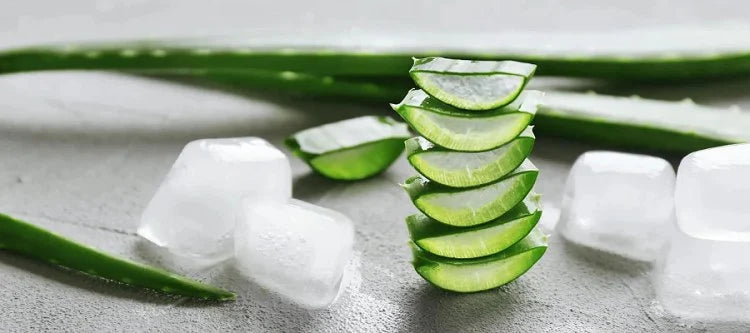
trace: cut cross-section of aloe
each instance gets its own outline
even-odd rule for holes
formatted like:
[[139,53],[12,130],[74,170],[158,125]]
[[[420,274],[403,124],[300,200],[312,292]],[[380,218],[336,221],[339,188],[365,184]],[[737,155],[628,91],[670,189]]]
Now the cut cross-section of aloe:
[[409,73],[416,84],[430,95],[445,103],[461,109],[478,111],[494,109],[504,106],[516,99],[534,73],[536,65],[513,61],[491,61],[461,60],[436,57],[427,57],[419,59],[414,58],[414,63]]
[[645,99],[637,97],[620,97],[583,93],[551,92],[546,94],[543,105],[539,105],[539,115],[535,122],[540,133],[556,135],[627,148],[645,148],[659,150],[687,152],[730,143],[750,142],[750,112],[736,110],[726,110],[697,105],[689,100],[675,102]]
[[460,151],[480,151],[491,150],[509,142],[519,135],[532,120],[543,93],[536,91],[525,91],[509,105],[483,113],[476,113],[466,112],[441,102],[421,90],[415,90],[410,91],[401,103],[391,106],[414,130],[433,143],[448,149]]
[[410,244],[414,258],[413,265],[418,274],[437,287],[456,292],[476,292],[495,288],[511,282],[529,270],[543,255],[547,248],[547,236],[537,229],[533,229],[525,238],[503,251],[492,255],[474,259],[456,259],[440,257],[425,251],[411,241]]
[[482,152],[457,152],[436,146],[422,137],[415,137],[405,141],[408,160],[413,167],[421,174],[432,181],[451,187],[472,187],[495,181],[517,168],[530,153],[533,147],[535,140],[531,127],[527,127],[520,135],[508,143],[498,148]]
[[410,136],[407,126],[388,117],[364,116],[324,125],[301,131],[287,138],[285,143],[295,154],[306,162],[317,172],[329,178],[341,180],[354,180],[366,178],[377,174],[383,171],[395,161],[404,149],[403,140]]
[[518,168],[496,182],[472,188],[452,188],[432,182],[421,176],[415,176],[406,180],[404,186],[415,206],[426,215],[440,222],[455,226],[473,226],[493,220],[503,215],[524,199],[531,190],[537,178],[538,170],[529,160],[525,160]]
[[539,195],[532,192],[524,200],[498,219],[473,227],[456,227],[447,225],[431,219],[423,214],[417,214],[407,217],[406,222],[412,240],[421,248],[436,255],[453,258],[475,258],[494,254],[506,249],[526,236],[538,222],[542,213],[539,203]]

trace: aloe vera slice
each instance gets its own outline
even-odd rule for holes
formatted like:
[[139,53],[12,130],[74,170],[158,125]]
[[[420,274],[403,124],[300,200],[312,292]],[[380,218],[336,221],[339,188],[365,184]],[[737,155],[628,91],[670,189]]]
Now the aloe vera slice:
[[483,291],[501,286],[514,280],[529,270],[543,255],[547,248],[547,236],[537,229],[533,229],[525,238],[501,252],[488,256],[472,259],[456,259],[439,257],[424,250],[412,242],[410,244],[414,258],[413,265],[418,274],[433,285],[446,290],[465,293]]
[[499,180],[485,185],[469,188],[452,188],[432,182],[421,176],[415,176],[406,180],[403,186],[418,209],[431,218],[446,224],[463,227],[478,225],[495,219],[506,213],[525,198],[530,192],[537,178],[538,170],[529,160],[525,160],[517,169]]
[[373,176],[383,171],[393,163],[404,150],[403,140],[410,136],[406,125],[388,117],[364,116],[324,125],[304,130],[292,135],[285,140],[285,144],[299,157],[309,164],[312,169],[324,176],[339,180],[357,180]]
[[436,57],[427,57],[419,59],[415,58],[414,63],[409,73],[416,84],[430,95],[445,103],[464,110],[473,110],[478,111],[494,109],[504,106],[516,99],[534,73],[536,65],[513,61],[491,61],[461,60]]
[[535,122],[540,133],[549,134],[628,148],[645,148],[655,150],[686,152],[732,143],[750,142],[750,113],[737,110],[725,110],[697,105],[689,100],[674,102],[645,99],[637,97],[620,97],[582,93],[550,92],[545,97],[544,105],[539,107],[539,115]]
[[415,214],[406,218],[406,222],[412,241],[422,249],[439,256],[454,258],[476,258],[497,253],[507,248],[525,237],[534,227],[538,222],[542,214],[539,202],[539,195],[532,192],[524,200],[498,219],[473,227],[456,227],[443,224],[430,218],[423,214]]
[[435,144],[448,149],[460,151],[483,151],[493,149],[511,141],[521,133],[532,120],[542,93],[537,91],[526,91],[510,104],[504,107],[483,113],[468,113],[439,101],[421,90],[410,90],[401,103],[391,106],[419,134]]
[[104,253],[90,247],[78,243],[28,223],[0,213],[0,249],[5,249],[91,275],[135,286],[151,289],[170,294],[206,299],[221,300],[230,300],[236,298],[233,293],[174,274]]
[[418,172],[427,178],[440,184],[452,187],[471,187],[489,183],[495,181],[517,168],[531,152],[535,141],[532,127],[527,127],[518,137],[496,149],[482,152],[459,152],[446,149],[435,145],[421,137],[411,138],[405,141],[408,161]]

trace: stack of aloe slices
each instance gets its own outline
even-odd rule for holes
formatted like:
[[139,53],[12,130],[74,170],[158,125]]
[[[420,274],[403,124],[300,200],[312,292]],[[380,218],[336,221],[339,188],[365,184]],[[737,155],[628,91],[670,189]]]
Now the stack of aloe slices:
[[421,136],[405,140],[408,161],[420,174],[406,180],[403,186],[420,213],[407,217],[406,222],[411,237],[410,244],[414,257],[413,265],[418,274],[439,288],[459,292],[475,292],[499,287],[517,278],[533,266],[547,250],[547,238],[536,226],[542,214],[538,195],[532,191],[539,171],[527,158],[536,141],[530,125],[543,93],[523,90],[535,71],[535,65],[511,61],[473,61],[442,58],[415,59],[410,75],[421,90],[412,88],[402,102],[391,106]]

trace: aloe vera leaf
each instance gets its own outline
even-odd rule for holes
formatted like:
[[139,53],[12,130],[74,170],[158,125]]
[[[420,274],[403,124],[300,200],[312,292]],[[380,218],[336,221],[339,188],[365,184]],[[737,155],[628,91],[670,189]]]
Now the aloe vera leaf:
[[528,271],[543,255],[547,248],[547,236],[535,228],[523,239],[501,252],[488,256],[472,259],[458,259],[439,257],[424,250],[412,242],[410,244],[414,258],[413,265],[418,274],[433,285],[446,290],[465,293],[483,291],[504,285],[514,280]]
[[394,100],[402,97],[404,91],[412,87],[405,81],[396,87],[361,80],[357,80],[326,75],[315,75],[301,72],[256,70],[252,69],[228,70],[217,69],[211,70],[202,70],[159,70],[135,71],[130,73],[191,83],[205,83],[238,90],[285,92],[293,94],[326,98],[345,98],[350,100],[371,101],[381,103]]
[[31,224],[0,213],[0,249],[4,249],[91,275],[135,286],[151,289],[170,294],[213,300],[231,300],[236,297],[233,293],[155,268],[110,255],[90,247],[83,245]]
[[526,236],[537,224],[542,213],[539,203],[539,195],[532,192],[524,200],[498,219],[473,227],[456,227],[443,224],[430,218],[423,214],[415,214],[406,218],[406,222],[412,241],[422,249],[439,256],[454,258],[475,258],[494,254],[506,249]]
[[525,198],[530,192],[537,178],[538,170],[529,160],[525,160],[517,169],[499,180],[488,184],[470,188],[452,188],[432,182],[421,176],[414,176],[406,180],[403,186],[418,209],[431,218],[448,225],[463,227],[478,225],[495,219],[506,213]]
[[[547,92],[534,117],[535,131],[545,136],[556,136],[615,147],[682,153],[728,144],[750,141],[746,133],[750,133],[748,125],[748,113],[696,105],[688,102],[676,102],[634,98],[627,98],[585,93]],[[355,95],[354,99],[378,102],[385,102],[400,98],[406,85],[371,83],[368,89],[372,93]],[[329,86],[331,90],[344,91],[353,81],[336,80]],[[345,95],[336,95],[342,98],[352,97]],[[648,113],[639,110],[649,109]]]
[[445,103],[464,110],[484,111],[504,106],[516,99],[534,73],[536,65],[513,61],[484,61],[451,59],[439,57],[427,57],[419,59],[415,58],[414,63],[409,73],[416,84],[423,90],[430,95]]
[[537,131],[545,135],[552,135],[622,147],[681,152],[689,152],[715,146],[750,141],[750,113],[737,110],[727,110],[697,105],[689,100],[675,102],[645,99],[637,97],[618,97],[585,93],[548,92],[543,103],[539,108],[535,122]]
[[314,170],[324,176],[339,180],[357,180],[373,176],[385,170],[400,156],[404,149],[403,140],[409,137],[407,126],[388,117],[364,116],[324,125],[304,130],[292,135],[285,140],[287,147],[291,149],[294,154],[304,160]]
[[[28,47],[0,52],[0,73],[40,70],[75,69],[131,70],[154,69],[255,69],[305,72],[314,74],[384,76],[403,77],[412,65],[411,57],[443,56],[466,59],[502,60],[507,59],[538,64],[538,75],[640,80],[673,80],[726,77],[734,77],[750,73],[750,52],[747,48],[729,47],[720,44],[732,33],[717,32],[717,36],[706,36],[696,43],[696,34],[684,33],[677,37],[669,35],[657,41],[681,38],[680,42],[690,42],[693,50],[682,47],[669,47],[670,43],[650,43],[659,46],[645,51],[633,47],[623,48],[640,42],[631,38],[620,38],[613,32],[602,33],[592,40],[588,34],[547,33],[543,36],[531,34],[528,38],[519,37],[518,31],[511,34],[491,36],[491,43],[504,48],[488,49],[490,38],[478,43],[475,35],[458,37],[450,41],[450,45],[467,44],[463,47],[436,50],[433,44],[415,47],[415,40],[409,40],[406,48],[357,45],[336,49],[312,48],[270,48],[261,44],[227,42],[175,40],[128,41]],[[735,32],[736,40],[743,44],[747,34]],[[587,50],[592,46],[604,45],[596,50]],[[657,33],[640,34],[640,39]],[[539,43],[541,39],[552,42]],[[442,44],[446,37],[441,35]]]
[[405,141],[408,161],[418,172],[430,180],[451,187],[471,187],[486,184],[497,180],[517,168],[531,152],[536,138],[530,125],[517,137],[504,145],[492,150],[481,152],[459,152],[446,149],[435,145],[421,137],[411,138]]
[[483,113],[468,113],[449,105],[445,104],[430,96],[423,91],[414,89],[410,91],[401,103],[391,106],[413,129],[428,140],[435,144],[448,149],[460,151],[482,151],[494,149],[512,140],[520,134],[532,120],[542,94],[536,91],[526,91],[510,104],[504,107]]

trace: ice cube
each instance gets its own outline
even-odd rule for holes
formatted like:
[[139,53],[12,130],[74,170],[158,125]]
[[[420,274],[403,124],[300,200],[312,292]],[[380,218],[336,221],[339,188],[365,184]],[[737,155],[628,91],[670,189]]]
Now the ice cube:
[[750,260],[747,260],[747,255],[750,251],[750,243],[712,240],[697,238],[677,230],[674,234],[668,251],[657,261],[654,284],[657,298],[660,305],[670,313],[689,319],[713,321],[750,321]]
[[344,269],[353,252],[354,232],[352,222],[345,216],[335,211],[293,199],[287,203],[275,202],[248,202],[237,222],[235,237],[235,263],[240,272],[260,285],[285,297],[305,307],[318,308],[326,307],[334,301],[340,288]]
[[661,158],[642,155],[600,151],[586,152],[576,160],[568,177],[561,210],[561,217],[557,229],[565,238],[575,243],[613,253],[636,260],[649,261],[655,259],[657,254],[663,247],[669,231],[672,227],[674,219],[673,197],[675,174],[670,164]]
[[679,167],[676,184],[675,201],[678,225],[683,231],[692,236],[712,240],[741,241],[750,241],[750,144],[737,144],[697,151],[685,157]]
[[208,139],[193,141],[186,145],[143,213],[138,231],[139,235],[177,255],[210,262],[216,262],[230,258],[233,253],[233,233],[237,214],[240,210],[242,199],[273,200],[286,202],[291,196],[291,173],[289,163],[285,155],[263,139],[251,137],[238,138]]

